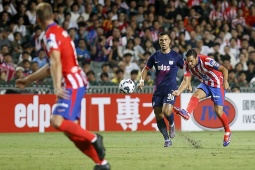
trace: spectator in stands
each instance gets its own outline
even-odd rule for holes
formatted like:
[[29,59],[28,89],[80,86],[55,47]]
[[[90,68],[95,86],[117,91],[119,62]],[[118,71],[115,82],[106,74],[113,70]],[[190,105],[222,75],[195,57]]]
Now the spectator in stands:
[[145,86],[154,86],[155,83],[154,82],[151,78],[152,74],[151,76],[151,72],[148,72],[145,78],[144,83]]
[[132,70],[138,70],[140,69],[138,65],[134,62],[132,62],[132,57],[133,57],[131,53],[125,53],[123,58],[123,62],[124,62],[126,66],[125,71],[128,75],[129,73],[129,78],[130,76],[130,74]]
[[20,66],[16,67],[15,71],[15,75],[14,78],[9,82],[15,84],[15,81],[18,79],[25,77],[24,72],[24,68]]
[[2,0],[2,4],[0,6],[0,12],[4,11],[8,12],[11,16],[14,16],[17,12],[15,8],[15,7],[11,1],[12,0]]
[[2,45],[1,48],[1,54],[11,53],[10,52],[10,48],[6,45]]
[[255,50],[251,51],[250,51],[248,55],[248,60],[250,60],[254,62],[255,64]]
[[245,73],[246,75],[246,81],[249,83],[254,76],[255,78],[255,62],[251,60],[250,59],[247,63],[248,69]]
[[84,21],[87,21],[89,19],[92,12],[92,5],[93,7],[92,3],[85,3],[85,11],[81,13],[81,15],[84,19]]
[[91,70],[86,73],[89,83],[89,85],[94,86],[98,85],[98,81],[97,83],[94,71]]
[[5,11],[0,14],[1,18],[0,27],[4,29],[7,28],[10,22],[10,16],[8,12]]
[[90,61],[85,61],[87,60],[81,62],[81,67],[85,73],[86,73],[91,70],[90,63]]
[[245,54],[243,53],[239,54],[239,55],[237,59],[237,64],[238,62],[242,63],[243,67],[244,72],[245,71],[248,69],[247,62],[247,58]]
[[1,71],[0,72],[0,83],[5,83],[7,78],[6,73],[7,72]]
[[130,78],[135,84],[135,86],[137,86],[139,82],[138,81],[139,77],[138,76],[138,70],[132,70],[130,73]]
[[141,44],[141,38],[138,36],[137,35],[134,39],[134,50],[135,54],[134,55],[134,59],[135,61],[146,60],[146,58],[144,56],[145,51],[143,47],[139,44]]
[[124,71],[121,69],[119,69],[115,72],[116,76],[116,77],[111,80],[111,82],[116,84],[117,86],[120,82],[120,81],[124,79]]
[[104,72],[100,74],[100,78],[101,80],[97,83],[101,86],[109,86],[116,85],[114,83],[110,81],[109,75],[106,73]]
[[146,40],[145,43],[145,48],[144,46],[145,51],[150,52],[152,54],[156,52],[156,49],[154,48],[151,40]]
[[228,70],[234,69],[233,68],[230,61],[230,57],[227,58],[223,58],[222,61],[223,61],[222,65]]
[[33,73],[37,71],[38,69],[39,71],[39,65],[37,61],[32,61],[31,64],[31,73]]
[[15,41],[11,42],[11,47],[13,51],[13,54],[15,58],[18,58],[19,54],[23,52],[23,49],[21,43],[22,45],[22,36],[20,32],[15,32],[14,35],[14,40]]
[[[126,46],[122,48],[121,55],[124,56],[124,54],[129,53],[133,56],[135,55],[134,47],[135,43],[134,45],[134,40],[133,39],[129,39],[127,42],[127,45]],[[135,61],[133,62],[138,61],[133,58],[135,57],[132,57],[132,61]]]
[[22,65],[20,65],[24,68],[24,72],[25,76],[26,76],[32,73],[31,68],[31,62],[29,60],[25,59],[22,61]]
[[1,48],[3,45],[8,45],[6,46],[11,47],[11,43],[8,38],[8,33],[7,29],[9,28],[7,28],[3,30],[0,30],[0,44]]
[[27,51],[25,51],[20,55],[18,64],[22,63],[23,60],[27,60],[32,61],[32,57],[30,55]]
[[87,48],[87,45],[85,39],[79,39],[78,42],[78,47],[76,47],[76,51],[78,59],[78,61],[82,61],[80,62],[87,60],[85,61],[90,61],[91,59],[90,54]]
[[104,62],[108,61],[108,56],[110,52],[110,51],[107,47],[106,43],[106,39],[105,36],[101,36],[98,40],[96,44],[96,45],[91,47],[91,60],[97,62]]
[[33,30],[34,32],[29,40],[29,41],[34,48],[34,51],[37,52],[42,48],[41,40],[43,39],[44,32],[42,32],[41,28],[39,26],[35,26]]
[[110,70],[110,64],[109,63],[105,63],[101,65],[101,72],[99,73],[97,73],[97,77],[101,77],[99,76],[103,73],[107,73],[108,77],[113,77],[113,75]]
[[27,34],[27,32],[26,28],[24,24],[24,20],[23,16],[19,16],[17,19],[16,23],[18,23],[14,26],[13,31],[16,32],[20,32],[23,38],[25,38]]
[[231,88],[231,92],[236,93],[240,93],[241,92],[240,87],[236,85],[237,86],[235,86]]
[[246,75],[245,71],[240,71],[237,76],[237,85],[240,87],[248,87],[248,83],[246,79],[247,76]]
[[14,65],[12,57],[10,53],[7,53],[3,54],[4,58],[2,63],[0,63],[0,70],[1,72],[5,72],[5,81],[9,81],[14,77],[15,69],[15,65]]
[[38,56],[33,59],[32,61],[34,61],[38,63],[39,68],[40,68],[47,64],[48,62],[46,57],[46,53],[45,53],[44,49],[40,49],[38,52]]
[[232,69],[233,70],[229,70],[228,72],[229,74],[228,75],[228,79],[229,85],[231,89],[235,86],[236,86],[237,82],[237,76],[236,71]]
[[111,65],[117,64],[118,62],[122,60],[122,56],[121,52],[122,48],[123,47],[119,46],[119,38],[113,38],[112,42],[113,42],[112,48],[111,46],[110,48],[109,57],[108,61],[109,61]]
[[28,9],[26,13],[26,14],[28,17],[30,24],[33,25],[36,23],[36,5],[37,5],[35,1],[31,1],[28,5],[29,8]]
[[70,22],[77,23],[77,19],[78,19],[80,15],[78,9],[79,11],[79,7],[77,3],[73,3],[71,7],[71,12],[70,10],[71,15]]
[[203,37],[203,41],[204,45],[210,47],[208,48],[212,48],[214,44],[212,40],[211,40],[213,36],[212,35],[210,32],[210,31],[205,30],[204,33]]

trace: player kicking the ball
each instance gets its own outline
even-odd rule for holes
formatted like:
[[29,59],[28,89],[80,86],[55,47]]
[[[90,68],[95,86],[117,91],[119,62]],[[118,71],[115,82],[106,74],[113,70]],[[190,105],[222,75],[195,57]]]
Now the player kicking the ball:
[[202,82],[197,86],[197,90],[194,93],[189,102],[186,110],[175,107],[174,108],[177,114],[178,114],[186,120],[190,119],[190,115],[197,106],[200,99],[207,98],[205,97],[211,96],[211,99],[214,103],[214,109],[218,117],[222,123],[225,131],[223,142],[223,146],[226,147],[230,142],[231,136],[231,132],[228,121],[227,116],[223,111],[224,102],[225,96],[225,90],[229,90],[228,77],[228,71],[225,67],[221,65],[211,58],[207,56],[203,55],[198,55],[194,49],[189,49],[186,54],[186,61],[184,67],[184,78],[180,86],[177,90],[172,93],[175,96],[179,96],[182,91],[190,84],[191,80],[191,74],[199,78]]
[[36,13],[37,21],[40,26],[45,32],[44,42],[46,46],[47,57],[48,55],[51,63],[47,64],[36,72],[24,78],[17,80],[16,83],[17,87],[23,88],[32,82],[46,77],[51,74],[53,81],[54,91],[58,99],[50,121],[55,128],[65,133],[65,134],[76,146],[80,151],[92,159],[96,164],[93,170],[110,170],[110,166],[105,159],[105,149],[103,145],[102,136],[83,129],[77,124],[80,115],[81,105],[81,101],[86,91],[87,82],[85,73],[81,69],[78,64],[74,43],[66,31],[55,23],[53,19],[52,7],[47,3],[40,3],[36,8]]
[[[175,100],[175,96],[171,92],[177,89],[177,83],[176,78],[178,69],[183,67],[184,61],[182,56],[170,48],[171,41],[169,33],[163,32],[159,34],[159,42],[161,49],[152,54],[147,63],[145,67],[142,71],[140,83],[138,87],[140,89],[142,89],[144,85],[144,80],[149,70],[154,66],[156,71],[156,78],[154,91],[152,99],[152,104],[154,111],[156,119],[158,129],[162,134],[165,140],[164,147],[168,147],[172,145],[172,141],[169,139],[175,137],[174,113],[172,115],[173,107]],[[168,133],[166,124],[164,120],[164,115],[169,123],[169,135]]]

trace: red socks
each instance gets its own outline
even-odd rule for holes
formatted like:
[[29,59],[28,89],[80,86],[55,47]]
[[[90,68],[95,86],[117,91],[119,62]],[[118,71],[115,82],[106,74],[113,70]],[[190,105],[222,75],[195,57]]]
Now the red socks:
[[230,132],[230,130],[228,120],[226,115],[223,111],[223,115],[222,113],[221,117],[218,117],[222,123],[222,124],[224,128],[225,132]]
[[190,100],[186,109],[186,110],[190,115],[193,111],[197,106],[199,102],[199,99],[196,97],[192,96],[190,99]]
[[63,121],[61,125],[58,129],[59,130],[66,133],[70,136],[74,136],[79,138],[83,138],[85,140],[89,141],[91,143],[94,138],[95,140],[96,135],[88,131],[83,129],[77,124],[71,121],[67,120],[63,120]]
[[80,140],[80,138],[70,137],[69,138],[72,142],[73,140],[73,142],[78,149],[83,153],[89,157],[97,164],[102,164],[104,160],[100,160],[98,155],[94,147],[93,148],[93,144],[90,141]]

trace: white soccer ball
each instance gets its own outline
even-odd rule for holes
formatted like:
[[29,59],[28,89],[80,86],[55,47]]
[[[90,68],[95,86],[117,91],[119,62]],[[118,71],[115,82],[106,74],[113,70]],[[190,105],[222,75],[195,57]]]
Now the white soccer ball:
[[130,79],[124,79],[120,82],[119,86],[119,90],[126,94],[129,94],[134,92],[135,88],[135,83]]

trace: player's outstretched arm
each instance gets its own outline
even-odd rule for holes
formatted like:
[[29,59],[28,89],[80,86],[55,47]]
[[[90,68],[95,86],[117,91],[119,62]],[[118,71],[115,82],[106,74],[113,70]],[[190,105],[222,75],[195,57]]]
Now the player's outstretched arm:
[[221,65],[218,69],[218,71],[220,71],[223,75],[223,86],[225,90],[230,90],[230,87],[228,81],[228,71],[225,67]]
[[180,86],[177,90],[176,90],[171,93],[175,96],[179,96],[187,87],[191,85],[191,76],[184,76],[183,80]]
[[48,64],[45,65],[41,68],[32,74],[24,78],[23,78],[16,80],[16,87],[22,89],[23,89],[27,86],[33,82],[37,80],[40,80],[50,75],[50,68]]
[[145,68],[147,67],[144,67],[141,74],[141,78],[138,86],[138,89],[142,90],[144,86],[144,80],[147,75],[148,71],[149,70]]

